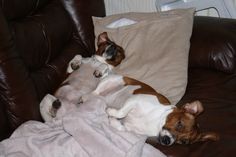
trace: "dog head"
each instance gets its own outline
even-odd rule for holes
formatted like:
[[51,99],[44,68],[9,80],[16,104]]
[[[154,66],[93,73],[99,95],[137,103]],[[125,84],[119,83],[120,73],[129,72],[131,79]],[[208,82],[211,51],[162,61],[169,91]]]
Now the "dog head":
[[120,46],[115,43],[116,42],[111,41],[108,37],[107,32],[102,32],[98,37],[97,45],[98,49],[97,49],[95,57],[101,62],[106,63],[110,65],[115,66],[119,65],[121,62],[125,57],[124,49]]
[[188,103],[183,106],[183,107],[179,108],[175,108],[167,117],[165,125],[164,125],[162,130],[159,135],[158,140],[162,145],[166,145],[168,146],[174,144],[172,143],[185,144],[191,144],[196,142],[203,141],[211,140],[215,141],[219,139],[219,137],[216,133],[210,132],[206,132],[204,133],[199,131],[199,129],[198,125],[195,120],[198,115],[202,112],[203,112],[203,108],[201,102],[199,101],[193,101],[195,102]]

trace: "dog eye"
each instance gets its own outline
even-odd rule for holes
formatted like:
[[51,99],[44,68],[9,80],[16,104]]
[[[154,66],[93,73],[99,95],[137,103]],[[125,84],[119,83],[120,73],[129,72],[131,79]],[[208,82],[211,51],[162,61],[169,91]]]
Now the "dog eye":
[[181,142],[181,144],[189,144],[189,140],[185,139],[182,139]]
[[181,131],[184,127],[181,121],[178,121],[176,125],[176,129],[177,131]]

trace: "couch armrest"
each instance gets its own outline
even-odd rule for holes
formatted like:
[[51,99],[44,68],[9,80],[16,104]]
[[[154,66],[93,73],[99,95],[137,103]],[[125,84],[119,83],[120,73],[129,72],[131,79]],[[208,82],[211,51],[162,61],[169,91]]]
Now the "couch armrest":
[[202,67],[217,70],[228,73],[232,73],[235,72],[236,66],[236,20],[230,19],[226,19],[210,17],[198,17],[198,16],[194,18],[193,34],[192,32],[189,60],[189,66],[194,68],[198,67]]

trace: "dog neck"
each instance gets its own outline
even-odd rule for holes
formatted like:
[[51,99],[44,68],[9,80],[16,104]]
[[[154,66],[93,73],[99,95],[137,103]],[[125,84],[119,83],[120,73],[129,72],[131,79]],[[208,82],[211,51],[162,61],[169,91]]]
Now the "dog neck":
[[107,63],[105,58],[101,56],[97,55],[95,55],[92,57],[100,62],[108,65],[110,70],[114,68],[114,66]]
[[154,136],[159,136],[160,131],[162,130],[164,125],[165,125],[167,118],[168,115],[174,110],[175,106],[171,105],[164,105],[160,104],[155,110],[152,118],[154,118],[154,122],[152,123],[157,124],[152,126],[156,126],[156,129],[152,130],[155,131],[151,133],[150,131],[150,135],[151,134]]
[[[166,122],[167,116],[172,112],[173,112],[175,106],[171,105],[164,105],[159,102],[156,97],[152,95],[143,94],[140,94],[133,96],[131,100],[130,104],[136,104],[132,111],[125,117],[124,122],[125,125],[127,130],[133,131],[139,134],[142,134],[150,137],[151,136],[158,136],[159,134]],[[145,104],[142,102],[146,102]]]

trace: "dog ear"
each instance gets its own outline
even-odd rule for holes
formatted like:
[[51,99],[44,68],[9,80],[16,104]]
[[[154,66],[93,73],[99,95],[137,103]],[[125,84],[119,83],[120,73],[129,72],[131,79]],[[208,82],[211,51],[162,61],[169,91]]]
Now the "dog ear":
[[199,133],[194,142],[207,141],[218,141],[220,138],[218,134],[213,132],[207,132],[203,133]]
[[185,104],[183,107],[183,108],[185,111],[190,113],[196,116],[203,112],[203,110],[204,110],[201,102],[197,100],[195,101],[194,101],[190,103]]
[[101,45],[100,44],[109,40],[108,37],[107,32],[102,32],[104,33],[99,34],[97,42],[97,46]]

